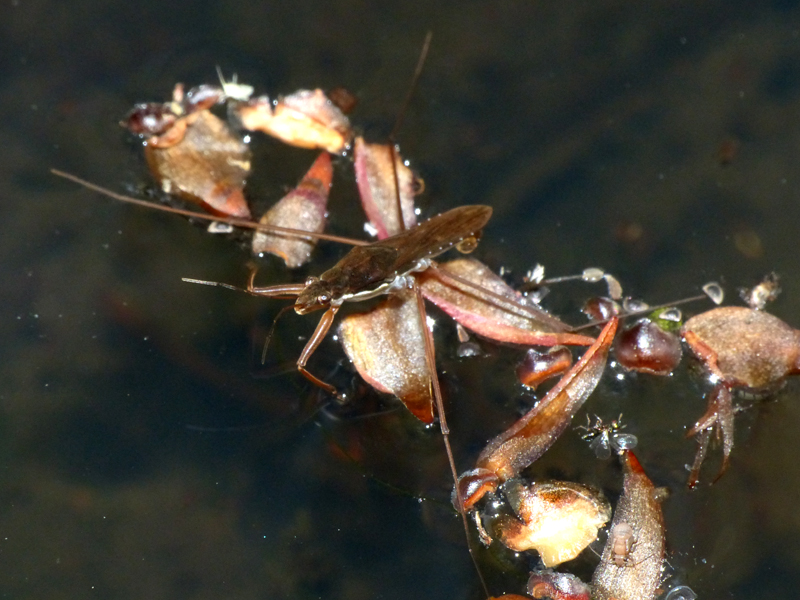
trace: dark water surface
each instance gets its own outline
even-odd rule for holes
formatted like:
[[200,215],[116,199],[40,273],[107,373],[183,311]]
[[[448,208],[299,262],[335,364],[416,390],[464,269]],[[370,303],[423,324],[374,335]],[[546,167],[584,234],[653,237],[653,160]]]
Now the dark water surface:
[[[511,2],[369,3],[355,2],[63,3],[6,0],[0,11],[0,141],[0,274],[0,596],[11,598],[269,598],[480,598],[458,520],[445,508],[451,484],[437,431],[426,431],[389,401],[368,394],[353,407],[334,407],[292,372],[292,364],[314,322],[290,316],[281,323],[265,367],[257,361],[264,333],[281,303],[183,283],[181,276],[243,283],[248,255],[232,240],[213,237],[181,220],[114,203],[48,175],[55,166],[121,191],[143,194],[149,184],[139,149],[115,124],[135,102],[166,99],[174,83],[213,83],[215,64],[268,94],[343,84],[362,98],[353,120],[376,142],[390,130],[426,30],[435,32],[431,55],[399,139],[405,154],[426,180],[428,192],[419,202],[425,216],[465,203],[490,203],[496,211],[476,256],[519,275],[539,261],[557,275],[597,265],[617,274],[630,294],[660,301],[691,294],[708,279],[724,280],[733,303],[737,286],[752,285],[772,269],[781,274],[784,292],[770,310],[793,325],[800,325],[800,265],[797,260],[800,184],[800,7],[797,2]],[[665,507],[673,585],[685,582],[705,598],[761,599],[794,598],[800,575],[799,383],[791,382],[773,401],[738,416],[732,466],[723,480],[709,488],[718,453],[713,452],[700,489],[690,494],[683,486],[695,446],[683,433],[704,410],[702,383],[683,369],[671,379],[607,376],[586,408],[610,418],[622,412],[640,442],[639,456],[654,481],[674,491]],[[485,345],[488,357],[458,362],[452,327],[442,318],[439,351],[459,469],[468,469],[484,442],[512,421],[526,403],[511,370],[520,353]],[[621,482],[617,465],[598,461],[572,430],[529,473],[534,477],[557,476],[600,485],[614,499]],[[259,140],[251,197],[274,200],[304,172],[314,155]],[[338,165],[330,229],[360,236],[350,167]],[[314,357],[315,370],[346,386],[352,379],[340,348],[331,340]],[[505,556],[483,558],[494,594],[523,591],[519,578],[502,566]],[[590,290],[567,286],[554,292],[551,306],[578,323],[575,305]],[[260,277],[266,283],[304,278],[265,260]],[[341,250],[329,244],[318,251],[313,273],[331,264]],[[587,575],[596,560],[589,553],[572,567]]]

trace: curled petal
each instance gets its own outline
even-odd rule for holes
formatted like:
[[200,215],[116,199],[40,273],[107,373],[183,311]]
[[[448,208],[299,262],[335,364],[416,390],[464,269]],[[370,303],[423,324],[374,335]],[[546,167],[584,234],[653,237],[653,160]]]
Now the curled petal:
[[[269,209],[260,220],[261,224],[291,228],[318,233],[323,231],[326,222],[328,194],[331,186],[332,170],[330,155],[322,152],[295,189],[290,192]],[[270,253],[283,258],[288,268],[296,268],[304,264],[310,259],[311,253],[316,244],[315,240],[301,239],[287,234],[258,231],[253,237],[252,250],[254,254]]]
[[537,550],[545,566],[549,568],[574,558],[596,539],[599,528],[606,524],[611,516],[611,506],[600,491],[590,487],[570,482],[537,482],[526,486],[517,481],[511,481],[506,486],[507,496],[519,519],[506,515],[500,517],[494,527],[495,533],[506,546],[516,551]]
[[527,387],[535,388],[544,381],[561,374],[570,368],[572,364],[572,355],[569,349],[564,346],[555,346],[542,353],[535,349],[528,349],[523,360],[517,367],[516,371],[519,381]]
[[470,510],[475,504],[479,500],[486,494],[495,492],[499,485],[499,480],[496,474],[486,469],[477,468],[466,472],[460,475],[456,484],[462,501],[462,506],[458,505],[456,490],[454,489],[452,496],[452,501],[455,508],[460,512]]

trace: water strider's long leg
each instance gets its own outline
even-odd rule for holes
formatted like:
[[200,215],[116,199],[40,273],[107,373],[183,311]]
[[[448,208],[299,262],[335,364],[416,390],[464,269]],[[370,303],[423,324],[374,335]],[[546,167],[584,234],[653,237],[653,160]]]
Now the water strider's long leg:
[[308,371],[305,367],[309,358],[317,348],[331,327],[334,318],[339,309],[339,306],[331,306],[323,315],[318,324],[314,332],[304,348],[297,362],[297,370],[310,381],[334,396],[339,400],[343,399],[335,387],[323,381]]
[[[461,493],[457,484],[458,480],[458,473],[449,438],[449,428],[447,424],[439,381],[436,366],[434,341],[427,323],[427,315],[424,298],[415,278],[411,280],[416,297],[422,328],[425,350],[426,360],[431,377],[431,383],[442,435],[455,487],[454,488],[457,499],[457,506],[463,507]],[[460,507],[459,512],[462,519],[469,553],[486,596],[490,596],[488,588],[470,543],[470,530],[465,511]]]

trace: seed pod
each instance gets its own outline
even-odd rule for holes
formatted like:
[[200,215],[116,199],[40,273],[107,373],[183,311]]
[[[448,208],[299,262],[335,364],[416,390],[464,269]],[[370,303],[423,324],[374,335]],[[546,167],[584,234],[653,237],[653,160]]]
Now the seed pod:
[[598,297],[593,297],[586,301],[581,311],[594,321],[604,321],[620,314],[621,308],[615,301],[610,298]]
[[532,348],[527,351],[523,361],[516,367],[516,373],[519,380],[524,386],[534,389],[545,380],[559,375],[568,370],[572,364],[572,354],[566,346],[555,346],[542,353]]
[[171,128],[180,116],[174,112],[171,103],[144,103],[136,105],[120,123],[120,125],[126,128],[132,133],[139,135],[148,137],[161,135]]
[[626,369],[658,375],[669,375],[678,364],[682,356],[681,342],[678,336],[663,329],[648,319],[642,319],[631,327],[623,331],[617,338],[615,349],[617,361]]

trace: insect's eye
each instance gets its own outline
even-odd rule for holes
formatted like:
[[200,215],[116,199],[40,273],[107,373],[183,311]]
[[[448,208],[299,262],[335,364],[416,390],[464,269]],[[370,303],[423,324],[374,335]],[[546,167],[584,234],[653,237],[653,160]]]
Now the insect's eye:
[[330,297],[329,294],[323,293],[318,296],[317,299],[320,304],[326,304],[330,301]]

